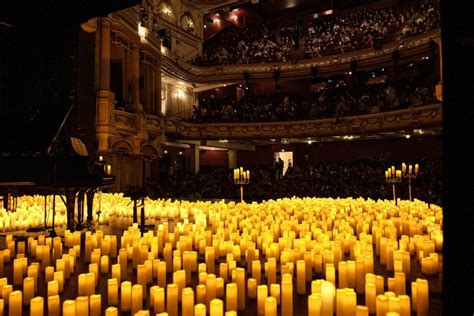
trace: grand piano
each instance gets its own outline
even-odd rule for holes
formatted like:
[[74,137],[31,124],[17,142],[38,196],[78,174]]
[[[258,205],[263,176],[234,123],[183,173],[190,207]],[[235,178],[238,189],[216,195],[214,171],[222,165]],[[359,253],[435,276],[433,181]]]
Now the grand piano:
[[[23,139],[19,136],[11,138],[9,144],[4,144],[9,152],[3,152],[0,158],[0,190],[3,196],[4,208],[10,211],[15,211],[16,205],[15,201],[17,196],[24,194],[49,194],[60,195],[66,205],[67,215],[67,228],[73,231],[91,223],[93,219],[93,198],[95,193],[114,185],[115,177],[108,172],[108,164],[101,158],[89,155],[83,142],[78,137],[65,137],[65,126],[72,109],[72,105],[68,111],[52,140],[49,138],[49,147],[47,141],[48,133],[45,133],[46,127],[45,115],[37,115],[24,127],[27,131],[36,129],[39,124],[43,124],[43,133],[30,134],[31,140]],[[87,196],[87,217],[84,222],[84,196]],[[54,234],[54,226],[51,233]],[[78,207],[76,208],[76,199]]]

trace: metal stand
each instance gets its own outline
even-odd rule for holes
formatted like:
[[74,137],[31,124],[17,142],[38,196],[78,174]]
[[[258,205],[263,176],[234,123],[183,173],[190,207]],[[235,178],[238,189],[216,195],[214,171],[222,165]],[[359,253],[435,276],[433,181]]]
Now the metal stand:
[[414,173],[410,174],[405,174],[403,177],[408,179],[409,196],[409,200],[412,201],[412,195],[411,180],[416,178],[418,176]]
[[242,204],[244,201],[243,197],[244,193],[244,187],[242,186],[249,184],[249,179],[245,180],[241,179],[243,180],[234,180],[234,183],[238,185],[240,185],[240,198]]
[[392,184],[393,198],[395,205],[398,205],[396,195],[396,190],[395,183],[400,183],[401,181],[401,179],[399,178],[389,178],[391,179],[386,179],[387,183],[391,183]]

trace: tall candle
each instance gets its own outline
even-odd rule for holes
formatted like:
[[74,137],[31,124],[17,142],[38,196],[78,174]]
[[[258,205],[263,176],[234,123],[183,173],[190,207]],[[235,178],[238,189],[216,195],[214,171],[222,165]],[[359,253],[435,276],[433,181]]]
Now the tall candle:
[[87,296],[77,296],[75,302],[75,311],[77,315],[85,315],[85,316],[89,315],[89,297]]
[[27,274],[28,277],[32,277],[34,280],[34,290],[35,294],[37,292],[38,282],[38,275],[39,267],[36,263],[36,265],[34,265],[33,264],[28,267]]
[[126,278],[127,272],[127,250],[123,248],[122,247],[119,251],[119,257],[118,262],[120,265],[121,276],[121,280],[125,278]]
[[237,301],[238,291],[237,284],[235,283],[228,283],[226,286],[226,311],[237,311]]
[[216,298],[217,295],[216,290],[216,279],[215,275],[211,273],[212,274],[208,274],[206,280],[206,305],[209,306],[212,299]]
[[[96,274],[92,272],[90,272],[85,274],[86,281],[86,295],[90,296],[91,295],[95,293],[96,278]],[[95,267],[97,267],[96,265]]]
[[384,293],[384,280],[383,276],[377,275],[375,278],[375,283],[376,287],[377,295]]
[[326,279],[327,281],[333,283],[335,286],[336,282],[335,273],[335,268],[333,263],[327,263],[326,266]]
[[100,272],[103,274],[108,274],[109,272],[109,257],[106,255],[102,255],[100,259]]
[[203,284],[199,284],[196,288],[196,300],[198,304],[206,304],[206,286]]
[[108,288],[107,295],[108,293],[107,299],[109,307],[110,306],[118,306],[118,285],[119,283],[117,279],[115,278],[111,278],[113,279],[108,279],[107,288]]
[[138,284],[136,284],[132,286],[132,295],[131,310],[131,314],[133,315],[142,309],[143,303],[143,292],[142,285]]
[[170,316],[178,316],[178,288],[177,284],[173,283],[167,285],[167,301],[166,303],[167,307],[167,311],[169,315]]
[[257,298],[257,283],[256,279],[252,278],[249,278],[247,281],[248,294],[248,298],[250,299],[254,299]]
[[194,292],[192,288],[188,287],[183,289],[181,294],[182,296],[182,300],[181,298],[182,304],[182,315],[186,315],[193,316],[194,312]]
[[165,289],[160,287],[156,290],[155,294],[154,309],[155,312],[164,312],[165,310]]
[[212,299],[210,303],[210,316],[223,316],[224,314],[224,305],[222,300],[218,299]]
[[30,304],[30,300],[34,297],[34,278],[30,277],[26,277],[23,281],[23,303],[24,305],[28,305]]
[[379,316],[385,316],[388,311],[389,313],[388,297],[385,295],[381,294],[376,296],[376,315]]
[[22,292],[17,290],[9,293],[9,315],[21,315],[22,313]]
[[30,300],[30,316],[43,316],[44,314],[44,301],[43,297],[39,296],[38,296],[36,297],[35,297]]
[[389,309],[391,312],[395,312],[398,314],[400,313],[401,309],[401,303],[400,298],[396,297],[389,297]]
[[400,316],[410,316],[411,314],[411,310],[410,297],[407,295],[401,295],[397,297],[401,298],[400,299]]
[[416,298],[417,301],[416,306],[417,316],[421,316],[428,315],[429,311],[428,296],[429,298],[429,290],[428,281],[425,279],[417,279],[416,282],[417,283],[416,290],[417,291]]
[[359,257],[356,261],[356,292],[359,294],[363,294],[365,290],[365,263],[363,259]]
[[292,276],[289,274],[285,274],[282,276],[281,287],[281,305],[282,315],[288,316],[292,316],[293,314],[293,287]]
[[49,296],[47,300],[48,300],[48,316],[59,316],[60,314],[60,299],[59,295],[52,295],[54,296]]
[[258,314],[260,315],[264,315],[265,313],[265,301],[268,296],[268,290],[266,285],[259,285],[257,288],[257,306]]
[[308,296],[308,315],[316,316],[320,316],[321,314],[321,302],[322,304],[321,296],[322,298],[321,293],[314,293]]
[[406,281],[405,274],[402,272],[395,272],[395,293],[398,295],[402,295],[406,293]]
[[238,310],[240,311],[245,310],[245,303],[246,299],[245,288],[245,269],[239,267],[234,270],[236,274],[235,281],[237,285],[238,293]]
[[115,278],[117,280],[117,284],[120,284],[121,282],[121,265],[119,264],[113,264],[111,267],[111,278]]
[[23,278],[23,264],[21,260],[22,259],[14,259],[13,264],[13,285],[18,286],[22,284]]
[[106,308],[105,312],[105,316],[118,316],[118,308],[111,306],[107,308]]
[[160,287],[165,288],[167,284],[166,277],[166,269],[167,267],[166,262],[162,261],[158,263],[158,272],[157,282]]
[[333,284],[333,283],[327,281],[323,281],[321,285],[321,315],[324,316],[328,316],[333,315],[334,306],[335,292],[335,288]]
[[62,293],[64,288],[64,275],[63,271],[57,271],[59,272],[54,272],[53,279],[54,277],[54,280],[58,281],[58,293]]
[[304,295],[306,292],[306,265],[304,260],[297,260],[297,294],[300,295]]
[[338,268],[339,284],[339,288],[347,288],[348,286],[348,278],[347,263],[344,261],[340,261],[338,264]]
[[355,293],[353,289],[346,289],[344,295],[343,307],[344,313],[343,315],[348,316],[355,316],[356,312],[357,302],[356,291]]
[[194,308],[195,314],[193,315],[198,316],[206,316],[206,305],[201,303],[195,305],[195,310]]
[[376,312],[376,294],[377,296],[376,287],[374,283],[372,283],[366,282],[365,287],[365,303],[368,308],[369,312],[372,314]]
[[62,315],[65,316],[74,316],[76,315],[75,302],[74,300],[65,300],[63,303],[63,311]]
[[276,258],[269,258],[268,261],[268,267],[267,274],[268,286],[271,286],[271,284],[275,284],[277,283],[276,272],[277,263],[276,262]]
[[356,286],[356,262],[351,260],[347,261],[347,269],[348,283],[348,287],[353,288],[357,287]]
[[216,279],[216,296],[219,298],[223,299],[224,297],[224,282],[223,278],[219,277],[217,278]]
[[52,280],[54,281],[49,281],[47,284],[47,295],[50,296],[58,295],[59,289],[58,281],[56,280]]
[[271,296],[270,296],[265,299],[265,316],[277,316],[277,303],[275,298]]
[[132,290],[132,283],[129,281],[125,281],[121,283],[121,301],[120,299],[121,307],[121,311],[123,312],[127,312],[131,310]]

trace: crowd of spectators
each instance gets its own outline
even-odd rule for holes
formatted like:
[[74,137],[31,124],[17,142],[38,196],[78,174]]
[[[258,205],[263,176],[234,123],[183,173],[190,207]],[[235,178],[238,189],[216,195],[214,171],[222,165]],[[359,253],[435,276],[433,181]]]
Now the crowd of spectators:
[[392,82],[383,82],[364,85],[362,88],[351,88],[345,80],[326,82],[319,91],[314,91],[306,96],[284,94],[286,93],[264,94],[248,92],[238,103],[234,100],[213,98],[206,100],[200,100],[199,104],[194,107],[193,116],[189,119],[193,122],[263,122],[297,120],[318,119],[368,114],[403,109],[425,105],[429,105],[437,102],[434,92],[434,88],[412,78],[410,79],[402,79]]
[[[399,166],[402,162],[388,162],[375,159],[346,162],[309,163],[301,166],[295,165],[290,166],[283,177],[278,176],[278,170],[270,166],[250,168],[251,176],[251,181],[245,188],[245,201],[258,201],[288,197],[346,197],[380,199],[392,199],[392,189],[390,184],[386,183],[383,172],[391,165]],[[207,171],[201,171],[197,174],[187,173],[181,173],[170,175],[163,175],[153,189],[155,197],[178,199],[239,199],[239,188],[233,183],[232,170],[228,169],[218,168]],[[412,193],[414,198],[438,205],[442,205],[442,177],[440,161],[421,161],[418,177],[412,181]],[[408,193],[407,181],[403,180],[398,186],[398,197],[408,199]]]
[[[363,9],[348,15],[323,16],[317,19],[307,22],[302,26],[295,24],[294,20],[281,20],[258,22],[241,29],[232,25],[207,41],[203,55],[195,58],[191,63],[199,65],[240,64],[265,62],[290,61],[293,52],[303,48],[306,58],[330,55],[371,47],[377,48],[390,41],[401,41],[410,36],[422,33],[439,27],[440,21],[439,4],[426,1],[416,6],[412,6],[407,9],[400,9],[396,7],[369,10]],[[304,46],[299,44],[304,41]]]

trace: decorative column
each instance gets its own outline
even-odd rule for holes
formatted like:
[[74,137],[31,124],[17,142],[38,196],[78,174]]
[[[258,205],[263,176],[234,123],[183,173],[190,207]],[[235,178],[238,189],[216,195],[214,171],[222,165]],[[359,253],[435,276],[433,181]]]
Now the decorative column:
[[132,47],[131,62],[131,101],[130,110],[134,112],[142,112],[143,108],[139,101],[139,66],[140,62],[139,49],[139,45],[135,45]]
[[190,169],[192,170],[189,170],[195,174],[196,174],[199,172],[200,162],[200,146],[191,144],[190,146],[191,146]]
[[155,105],[154,108],[155,112],[152,114],[163,114],[161,94],[161,63],[161,56],[160,54],[160,58],[156,61],[154,71],[154,101]]
[[435,88],[437,100],[438,98],[441,102],[443,99],[442,91],[443,83],[443,69],[442,50],[442,44],[441,37],[438,37],[434,39],[434,42],[438,45],[439,55],[439,63],[440,81],[436,84]]
[[96,130],[98,142],[98,152],[105,152],[108,148],[108,139],[115,134],[114,117],[114,109],[115,99],[114,95],[110,90],[110,57],[111,41],[110,36],[111,24],[109,20],[104,17],[101,21],[100,43],[99,56],[99,66],[98,87],[96,103],[97,113],[97,121]]

